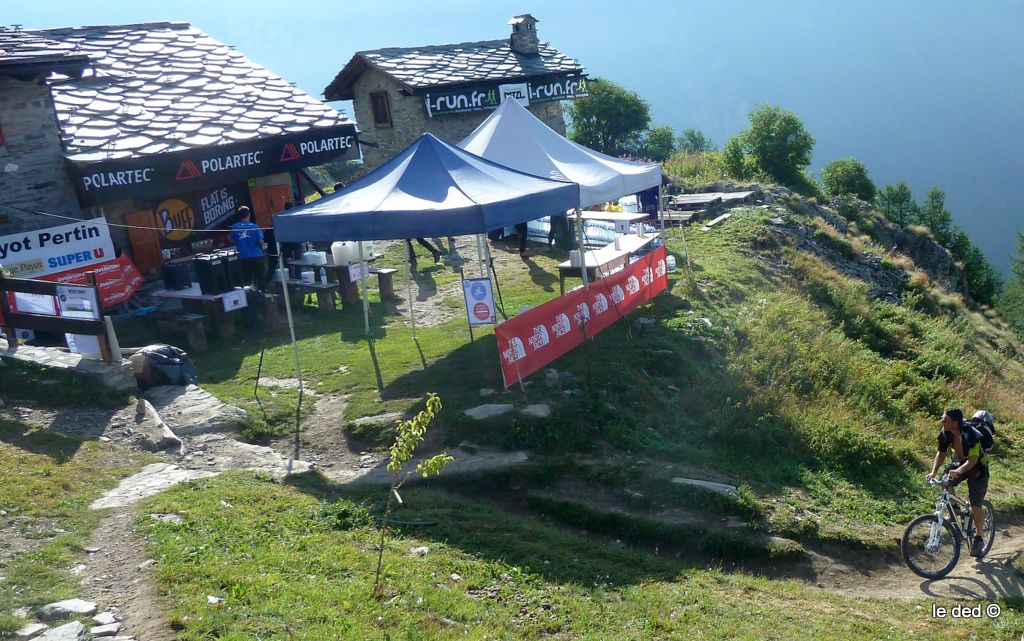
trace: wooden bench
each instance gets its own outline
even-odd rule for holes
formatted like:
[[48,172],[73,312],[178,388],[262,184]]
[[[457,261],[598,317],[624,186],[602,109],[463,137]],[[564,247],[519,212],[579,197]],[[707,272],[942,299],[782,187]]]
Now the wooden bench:
[[308,293],[316,294],[318,306],[321,311],[336,311],[336,305],[333,294],[339,290],[339,283],[320,283],[304,284],[301,280],[289,279],[287,282],[289,290],[293,295],[300,295]]
[[183,333],[190,353],[196,353],[206,351],[208,344],[205,329],[205,323],[209,316],[203,314],[168,312],[157,312],[140,317],[145,325],[158,336],[167,333]]
[[383,268],[371,267],[368,272],[377,276],[379,293],[382,300],[395,300],[393,277],[398,270],[394,268]]
[[[630,254],[636,251],[657,238],[658,234],[643,236],[630,234],[619,237],[619,249],[615,248],[614,242],[596,250],[589,250],[584,253],[584,264],[587,271],[587,278],[589,282],[599,279],[618,268],[628,264]],[[560,292],[564,296],[565,278],[569,276],[582,277],[583,269],[580,265],[573,266],[571,261],[564,261],[558,265],[559,272]]]

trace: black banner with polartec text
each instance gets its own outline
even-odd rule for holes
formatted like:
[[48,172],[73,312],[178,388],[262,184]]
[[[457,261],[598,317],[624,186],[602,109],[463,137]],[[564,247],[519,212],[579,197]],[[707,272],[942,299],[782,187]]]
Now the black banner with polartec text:
[[83,207],[132,198],[153,198],[189,191],[196,191],[244,181],[249,178],[291,171],[340,159],[358,159],[359,155],[356,130],[354,124],[310,129],[302,133],[254,139],[247,141],[134,158],[84,162],[68,159]]

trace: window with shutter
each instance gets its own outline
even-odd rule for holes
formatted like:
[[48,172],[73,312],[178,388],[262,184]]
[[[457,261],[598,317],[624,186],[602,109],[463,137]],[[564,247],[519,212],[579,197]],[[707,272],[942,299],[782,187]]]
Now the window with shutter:
[[370,98],[375,127],[379,128],[392,127],[392,122],[388,94],[385,92],[374,92],[370,94]]

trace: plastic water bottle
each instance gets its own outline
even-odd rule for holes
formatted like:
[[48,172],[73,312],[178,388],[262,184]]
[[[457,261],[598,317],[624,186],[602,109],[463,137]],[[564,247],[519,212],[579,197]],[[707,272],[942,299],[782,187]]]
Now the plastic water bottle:
[[320,273],[320,281],[323,285],[327,283],[327,273],[325,268],[321,266]]

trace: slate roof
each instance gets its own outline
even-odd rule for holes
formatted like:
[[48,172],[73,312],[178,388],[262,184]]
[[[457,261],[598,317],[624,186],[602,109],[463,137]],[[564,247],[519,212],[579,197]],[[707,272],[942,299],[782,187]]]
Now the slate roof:
[[76,48],[90,57],[91,67],[79,78],[50,79],[65,151],[72,160],[83,161],[129,158],[306,131],[311,128],[355,124],[342,113],[298,89],[224,44],[186,23],[153,23],[36,30],[31,33]]
[[54,69],[66,70],[70,72],[80,70],[88,63],[88,57],[75,50],[73,45],[59,43],[25,31],[0,26],[0,74],[19,73],[26,73],[34,71],[45,72]]
[[539,44],[539,54],[529,55],[517,53],[510,48],[508,39],[408,48],[390,48],[357,52],[345,67],[325,90],[324,95],[329,100],[348,100],[353,98],[353,86],[365,68],[370,67],[380,70],[404,85],[411,91],[421,92],[425,89],[467,83],[490,82],[564,73],[581,73],[583,69],[579,62],[544,43]]

